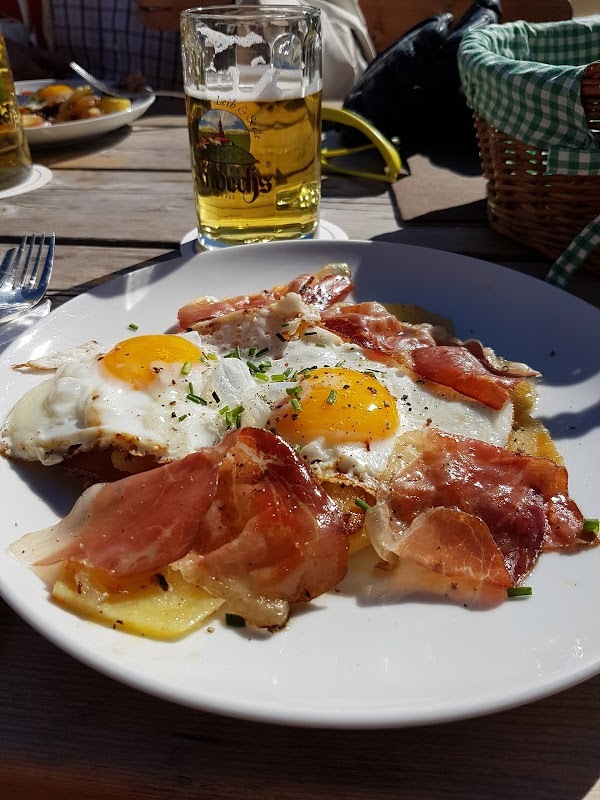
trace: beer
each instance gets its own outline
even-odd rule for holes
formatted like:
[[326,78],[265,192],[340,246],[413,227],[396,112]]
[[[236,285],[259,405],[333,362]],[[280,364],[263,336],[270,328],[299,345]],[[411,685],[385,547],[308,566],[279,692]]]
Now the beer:
[[317,228],[320,193],[320,124],[321,92],[317,91],[302,97],[290,97],[282,92],[273,99],[230,99],[229,93],[198,96],[188,93],[186,99],[200,242],[208,247],[255,242],[310,237]]
[[320,196],[321,48],[320,10],[316,8],[267,5],[263,6],[216,6],[185,10],[181,17],[183,67],[197,214],[199,243],[207,248],[249,243],[312,237],[317,227]]
[[4,39],[0,31],[0,191],[7,189],[20,183],[29,173],[31,169],[31,159],[28,144],[20,120],[20,116],[15,96],[12,74],[9,63]]

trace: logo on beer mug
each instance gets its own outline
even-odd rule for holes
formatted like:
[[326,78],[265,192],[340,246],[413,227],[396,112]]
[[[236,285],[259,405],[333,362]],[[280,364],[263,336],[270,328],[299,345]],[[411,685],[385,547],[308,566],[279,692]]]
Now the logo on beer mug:
[[251,134],[243,120],[231,112],[220,109],[210,109],[198,120],[195,137],[196,143],[197,175],[206,194],[219,195],[241,193],[245,202],[252,203],[262,194],[270,193],[273,185],[272,174],[262,173],[258,167],[259,162],[250,152]]

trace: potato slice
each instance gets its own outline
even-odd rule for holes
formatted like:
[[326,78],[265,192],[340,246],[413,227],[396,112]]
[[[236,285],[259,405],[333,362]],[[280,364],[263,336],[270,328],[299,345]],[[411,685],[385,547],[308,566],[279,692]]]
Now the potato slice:
[[90,619],[128,632],[163,640],[171,640],[197,629],[207,617],[214,613],[224,602],[184,579],[178,571],[167,567],[159,573],[154,573],[122,579],[117,579],[101,571],[90,568],[76,562],[65,562],[54,585],[52,595],[55,600],[72,611]]

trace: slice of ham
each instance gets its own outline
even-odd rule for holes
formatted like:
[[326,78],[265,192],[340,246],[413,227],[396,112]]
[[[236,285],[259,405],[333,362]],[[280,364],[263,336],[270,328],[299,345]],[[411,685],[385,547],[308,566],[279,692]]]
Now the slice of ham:
[[186,330],[201,322],[226,316],[241,310],[251,310],[267,306],[291,292],[298,294],[305,303],[313,305],[320,310],[325,309],[347,296],[354,286],[347,266],[343,264],[329,264],[315,274],[303,274],[285,285],[272,288],[253,295],[239,295],[219,300],[212,297],[201,297],[182,307],[178,312],[178,322],[180,330]]
[[502,376],[492,373],[468,350],[459,346],[438,345],[421,347],[411,353],[411,368],[420,378],[448,387],[465,396],[478,401],[496,410],[500,410],[511,396],[512,386],[521,379]]
[[475,340],[464,342],[451,337],[440,328],[425,324],[416,325],[401,322],[379,303],[371,302],[354,305],[336,306],[326,310],[321,316],[321,325],[345,339],[382,356],[391,357],[421,378],[447,388],[499,410],[511,396],[512,387],[525,377],[540,376],[524,364],[514,364],[497,358],[493,352]]
[[376,302],[366,302],[358,304],[338,306],[325,310],[321,317],[321,326],[364,348],[398,359],[404,354],[408,354],[418,348],[436,344],[429,325],[415,325],[400,321],[382,305]]
[[366,515],[369,535],[376,550],[385,561],[393,565],[399,557],[407,558],[426,568],[448,576],[507,586],[517,584],[531,571],[543,549],[574,548],[585,543],[582,514],[568,495],[566,470],[550,460],[520,455],[479,441],[450,435],[430,429],[405,434],[400,441],[395,475],[379,491],[376,505]]
[[307,601],[333,588],[346,573],[349,542],[342,515],[336,504],[316,482],[307,464],[280,438],[262,430],[242,429],[235,447],[228,450],[219,468],[217,494],[208,512],[201,521],[196,542],[191,551],[178,565],[185,577],[199,583],[213,593],[234,603],[238,613],[262,627],[280,627],[287,619],[290,603]]
[[43,530],[27,534],[11,546],[11,550],[20,558],[38,566],[44,566],[66,560],[74,560],[106,571],[118,577],[128,576],[161,568],[182,557],[189,551],[195,541],[199,520],[208,511],[216,492],[218,463],[224,452],[220,445],[214,448],[206,448],[177,461],[112,482],[94,484],[79,497],[70,513],[56,524]]
[[338,507],[318,485],[304,462],[285,441],[263,429],[245,428],[231,432],[216,447],[207,448],[168,465],[109,484],[99,484],[85,491],[66,518],[46,530],[25,536],[10,548],[21,558],[41,566],[68,559],[108,571],[118,577],[160,569],[177,561],[184,576],[227,600],[233,609],[259,627],[280,627],[288,619],[290,603],[305,602],[335,587],[347,570],[348,539]]

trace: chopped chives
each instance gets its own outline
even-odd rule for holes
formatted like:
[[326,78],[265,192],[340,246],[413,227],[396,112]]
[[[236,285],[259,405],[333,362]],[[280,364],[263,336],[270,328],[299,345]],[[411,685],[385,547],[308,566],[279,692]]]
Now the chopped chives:
[[304,334],[304,336],[312,336],[317,335],[317,331],[306,331]]
[[230,411],[230,408],[227,404],[219,409],[219,414],[222,415],[223,415]]
[[188,382],[188,392],[193,395],[195,394],[192,382]]
[[185,376],[189,375],[190,371],[191,373],[192,366],[191,362],[187,361],[183,364],[181,371],[181,374]]
[[259,362],[258,369],[260,372],[264,372],[273,365],[270,361],[264,361],[260,363]]
[[263,372],[256,372],[254,377],[264,382],[269,382],[269,376]]
[[321,342],[314,342],[314,344],[316,347],[325,348],[325,343]]
[[239,346],[235,346],[237,347],[232,351],[224,356],[226,358],[236,358],[241,359],[241,352]]
[[285,374],[272,374],[270,377],[272,382],[283,382],[287,379],[286,378]]
[[292,373],[292,369],[293,368],[289,367],[284,370],[283,374],[285,377],[286,379]]
[[286,388],[286,391],[287,395],[292,396],[296,396],[302,393],[302,387],[299,385],[295,386]]
[[583,531],[587,532],[600,533],[600,522],[598,519],[590,518],[586,518],[583,522]]
[[209,360],[214,361],[218,361],[218,357],[216,354],[212,353],[207,353],[206,356]]
[[259,358],[268,352],[268,347],[266,347],[257,352],[255,354],[256,357]]
[[296,411],[298,412],[302,410],[300,403],[296,397],[294,397],[291,401],[292,408]]
[[220,398],[216,391],[212,391],[212,396],[216,403],[218,403],[220,402]]
[[226,625],[233,627],[245,627],[246,623],[244,618],[239,615],[230,613],[225,613],[225,619]]
[[300,444],[294,444],[293,447],[295,451],[299,453],[301,449],[301,448]]
[[231,412],[233,416],[239,416],[243,413],[244,409],[244,405],[238,405]]
[[207,401],[201,397],[196,395],[192,393],[189,393],[185,398],[197,404],[200,404],[205,406],[207,405]]
[[260,371],[259,370],[258,366],[252,362],[251,361],[247,361],[247,366],[251,373],[255,374]]
[[369,509],[370,507],[362,498],[356,497],[354,501],[356,505],[365,511]]
[[256,347],[253,347],[249,348],[248,354],[250,357],[254,357],[256,355],[257,349]]
[[335,365],[336,368],[339,368],[344,366],[344,362],[342,361],[338,361]]
[[224,416],[225,420],[227,426],[230,427],[233,425],[233,417],[232,412],[228,410],[225,414]]
[[130,323],[128,326],[129,329],[134,330],[134,331],[139,329],[139,327],[138,325],[134,323]]
[[278,331],[275,335],[280,341],[285,342],[286,340],[284,336],[279,332]]
[[186,419],[189,415],[190,414],[184,414],[178,417],[178,422],[181,422]]
[[326,404],[332,405],[336,402],[337,394],[336,390],[332,389],[329,394],[326,400]]
[[509,587],[507,590],[507,596],[511,597],[532,596],[532,587],[523,586],[521,587]]

